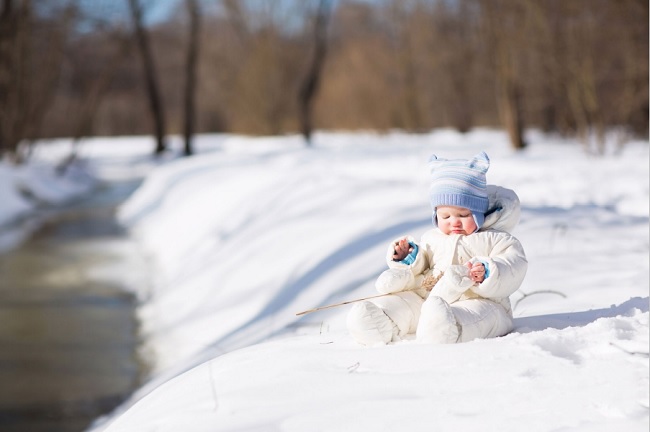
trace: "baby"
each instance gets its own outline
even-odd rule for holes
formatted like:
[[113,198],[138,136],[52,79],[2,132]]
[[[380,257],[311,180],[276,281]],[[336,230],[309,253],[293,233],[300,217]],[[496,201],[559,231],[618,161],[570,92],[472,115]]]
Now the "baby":
[[376,283],[379,292],[392,294],[354,305],[348,315],[347,324],[350,334],[360,343],[366,345],[384,344],[414,333],[417,341],[431,343],[453,343],[505,335],[514,328],[509,296],[520,287],[527,269],[527,262],[522,245],[510,232],[518,222],[520,210],[518,196],[511,190],[486,184],[485,174],[489,167],[489,157],[483,152],[468,160],[445,160],[432,156],[429,165],[431,172],[430,196],[434,228],[424,233],[419,244],[411,237],[400,238],[391,243],[387,255],[388,269],[380,275]]

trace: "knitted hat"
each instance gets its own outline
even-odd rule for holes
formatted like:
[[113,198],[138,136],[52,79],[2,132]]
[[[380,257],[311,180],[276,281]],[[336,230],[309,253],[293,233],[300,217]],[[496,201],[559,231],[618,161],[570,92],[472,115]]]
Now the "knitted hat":
[[469,160],[452,160],[440,159],[433,154],[429,161],[429,165],[431,176],[431,182],[429,191],[433,214],[433,224],[437,227],[436,207],[441,206],[453,206],[466,208],[471,211],[478,228],[484,223],[485,215],[488,209],[488,197],[486,187],[486,178],[485,174],[489,168],[489,157],[484,151]]

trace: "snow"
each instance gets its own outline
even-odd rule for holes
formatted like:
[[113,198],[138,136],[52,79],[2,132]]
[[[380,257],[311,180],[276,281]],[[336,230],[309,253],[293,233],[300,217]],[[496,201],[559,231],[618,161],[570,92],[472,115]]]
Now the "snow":
[[[317,133],[313,148],[306,148],[298,136],[256,138],[233,135],[204,135],[197,138],[197,156],[179,159],[176,152],[154,162],[148,156],[152,141],[135,137],[89,140],[78,149],[88,171],[105,181],[146,174],[146,181],[121,208],[118,216],[154,263],[154,281],[138,290],[145,353],[153,365],[152,378],[123,405],[91,428],[94,432],[151,431],[465,431],[647,431],[649,426],[648,360],[649,222],[649,146],[646,140],[608,147],[606,156],[591,156],[575,141],[529,131],[530,146],[522,152],[512,151],[502,130],[477,129],[466,134],[444,129],[416,135],[398,132]],[[516,331],[504,337],[449,346],[423,345],[411,340],[370,348],[357,345],[344,330],[348,305],[296,317],[298,311],[375,294],[373,282],[383,269],[386,243],[406,233],[418,238],[430,227],[426,163],[432,152],[444,158],[470,157],[484,149],[492,160],[487,182],[515,189],[522,202],[522,219],[514,233],[526,248],[530,268],[521,290],[513,296]],[[0,223],[30,212],[31,204],[9,188],[0,190]],[[3,189],[18,169],[0,164]],[[46,154],[65,154],[66,141],[48,145]],[[69,183],[58,189],[76,193]]]

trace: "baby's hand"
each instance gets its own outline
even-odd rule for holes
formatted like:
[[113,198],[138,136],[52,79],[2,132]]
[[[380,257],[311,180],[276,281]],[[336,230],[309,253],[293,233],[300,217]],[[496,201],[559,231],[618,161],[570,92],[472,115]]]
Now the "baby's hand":
[[400,261],[404,259],[413,249],[406,238],[404,238],[395,243],[395,250],[392,258],[394,262],[395,261]]
[[469,278],[475,282],[482,283],[485,279],[485,268],[483,264],[479,262],[472,264],[471,262],[467,262],[466,265],[469,270]]

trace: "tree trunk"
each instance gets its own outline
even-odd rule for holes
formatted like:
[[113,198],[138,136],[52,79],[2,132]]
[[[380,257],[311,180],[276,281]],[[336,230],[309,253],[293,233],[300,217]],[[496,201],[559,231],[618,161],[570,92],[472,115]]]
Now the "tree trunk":
[[314,98],[317,92],[320,81],[327,50],[327,33],[326,31],[331,7],[330,0],[320,0],[316,16],[314,27],[314,53],[311,65],[300,88],[298,97],[299,111],[299,120],[302,133],[306,141],[307,145],[311,145],[311,138],[313,126],[312,111]]
[[526,145],[523,136],[524,125],[522,101],[522,74],[519,66],[525,53],[525,49],[518,40],[523,38],[526,23],[525,11],[520,9],[507,1],[483,0],[482,4],[484,9],[487,26],[489,45],[493,55],[497,88],[497,105],[502,123],[508,134],[513,148],[517,150],[523,149]]
[[31,0],[24,0],[16,2],[12,0],[2,0],[0,14],[0,153],[6,153],[17,163],[23,162],[22,155],[18,152],[21,140],[40,137],[40,130],[47,110],[52,106],[60,76],[68,33],[73,17],[69,9],[65,9],[63,14],[56,17],[58,25],[49,27],[46,32],[37,14],[32,13],[33,9]]
[[511,144],[515,149],[519,150],[527,147],[523,137],[523,119],[521,103],[521,96],[520,85],[510,80],[506,79],[502,86],[500,97],[500,106],[504,124],[509,136]]
[[24,88],[20,82],[22,75],[21,70],[25,63],[24,45],[20,43],[21,37],[21,27],[24,28],[23,15],[20,9],[16,11],[13,0],[3,0],[0,16],[0,156],[6,153],[13,157],[20,139],[19,132],[20,117],[25,113],[21,108],[21,104],[24,100],[20,94],[20,90]]
[[195,117],[195,93],[197,74],[197,63],[199,47],[200,19],[200,15],[199,6],[197,0],[186,0],[186,5],[189,13],[190,21],[189,43],[187,48],[186,71],[186,76],[184,100],[184,154],[188,156],[193,154],[192,139],[194,133]]
[[158,155],[162,153],[166,150],[165,137],[165,125],[163,105],[158,86],[155,67],[149,41],[148,36],[144,28],[142,17],[142,10],[137,0],[129,0],[129,3],[133,21],[135,33],[143,65],[143,70],[151,113],[153,118],[156,143],[155,154]]
[[119,46],[116,53],[107,62],[108,66],[102,69],[102,72],[94,79],[84,97],[80,110],[78,120],[75,125],[73,137],[76,141],[91,134],[93,129],[94,119],[100,105],[110,86],[114,77],[130,49],[128,38],[123,38],[118,41]]

